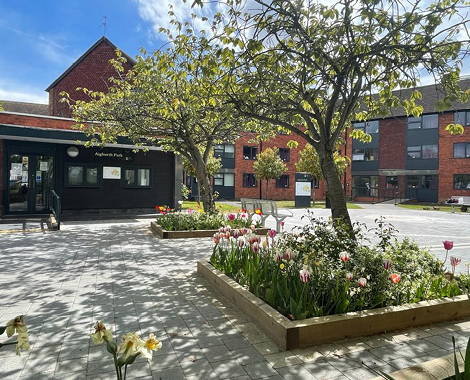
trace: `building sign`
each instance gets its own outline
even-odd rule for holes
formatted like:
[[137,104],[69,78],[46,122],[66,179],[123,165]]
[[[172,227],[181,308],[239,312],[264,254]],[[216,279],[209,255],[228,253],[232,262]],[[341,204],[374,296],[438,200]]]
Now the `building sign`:
[[105,167],[107,166],[103,167],[103,179],[121,179],[121,168],[119,167]]
[[97,151],[94,153],[94,157],[99,158],[105,158],[118,160],[123,161],[132,161],[133,159],[133,152],[131,151],[121,149],[117,150],[103,149],[104,150]]
[[311,183],[309,182],[296,182],[295,192],[295,196],[306,196],[310,197],[311,193]]

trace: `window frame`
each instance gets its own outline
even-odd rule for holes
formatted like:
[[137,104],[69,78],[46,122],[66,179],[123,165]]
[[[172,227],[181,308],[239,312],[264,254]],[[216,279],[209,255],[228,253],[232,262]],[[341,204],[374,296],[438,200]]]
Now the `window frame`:
[[[258,146],[246,146],[244,145],[242,149],[242,155],[244,160],[256,160],[256,157],[258,153]],[[249,148],[250,150],[250,155],[248,156],[245,155],[245,148]],[[255,153],[253,156],[253,151],[255,151]]]
[[[379,120],[372,120],[370,121],[353,123],[354,130],[355,129],[360,129],[364,131],[365,133],[370,134],[378,134],[380,129],[380,127]],[[371,133],[370,129],[376,125],[376,129],[375,126],[373,130]]]
[[[152,188],[152,167],[145,166],[141,166],[133,167],[126,166],[121,168],[122,173],[121,184],[122,188],[133,189],[148,189]],[[149,185],[147,186],[131,185],[127,185],[125,182],[125,174],[127,170],[131,170],[134,171],[134,177],[136,182],[138,183],[138,169],[149,170]]]
[[[258,186],[257,181],[257,179],[254,173],[243,173],[242,176],[242,187],[245,188],[255,188]],[[246,175],[247,176],[251,176],[246,178],[253,178],[254,180],[254,184],[250,186],[246,185],[245,185],[248,181],[249,180],[245,180]]]
[[[439,127],[439,115],[435,113],[434,114],[430,114],[424,115],[417,117],[408,117],[407,120],[407,130],[419,130],[438,129]],[[424,125],[424,120],[425,118],[429,118],[432,117],[436,119],[436,125],[431,128],[425,128]],[[416,127],[411,128],[410,125],[414,125]]]
[[[470,126],[470,111],[468,110],[461,110],[459,111],[455,111],[454,114],[454,123],[462,125],[463,127]],[[459,123],[458,118],[458,114],[465,113],[465,119],[463,123]]]
[[[460,173],[456,174],[453,174],[453,189],[456,190],[470,190],[470,174]],[[467,177],[466,182],[466,186],[462,188],[463,187],[456,187],[456,177],[458,177],[459,176],[465,176]]]
[[[290,175],[288,174],[283,174],[278,178],[276,180],[276,188],[289,188],[290,186]],[[282,181],[283,179],[287,179],[287,185],[283,184]]]
[[[234,159],[235,157],[235,145],[233,144],[215,144],[214,147],[214,157],[220,157],[224,159]],[[232,146],[233,147],[233,151],[231,154],[231,156],[227,156],[227,151],[226,147],[228,146]]]
[[[278,148],[279,150],[279,155],[280,159],[284,162],[289,162],[290,160],[290,148],[286,148],[282,147],[284,148]],[[285,155],[286,153],[287,158],[283,158],[281,153],[282,151]]]
[[[369,162],[378,161],[378,155],[379,149],[377,148],[358,148],[353,150],[352,157],[352,161],[359,162]],[[373,160],[369,159],[366,159],[366,157],[370,157],[370,153],[371,151],[375,151],[373,156],[374,158]],[[359,159],[355,158],[355,154],[357,156],[361,155],[360,151],[362,151],[362,158],[363,159]]]
[[[460,143],[454,143],[453,146],[453,158],[456,159],[461,159],[470,158],[470,143],[468,142],[462,142]],[[458,145],[464,145],[465,147],[465,155],[462,157],[456,157],[455,154],[455,147]]]
[[[415,145],[407,146],[406,152],[407,156],[407,160],[422,160],[439,159],[439,144],[425,144],[423,145]],[[436,146],[437,148],[437,153],[436,157],[424,157],[424,148],[422,148],[426,146]],[[419,157],[415,158],[409,156],[409,152],[419,153]],[[419,149],[409,149],[411,148],[421,148]]]
[[[102,170],[103,166],[101,165],[86,163],[66,163],[66,167],[65,171],[66,179],[65,183],[66,187],[73,188],[102,188]],[[83,179],[82,184],[78,185],[74,184],[70,184],[69,179],[69,167],[82,167],[84,176]],[[87,168],[97,169],[97,184],[85,183],[86,179],[85,173]]]

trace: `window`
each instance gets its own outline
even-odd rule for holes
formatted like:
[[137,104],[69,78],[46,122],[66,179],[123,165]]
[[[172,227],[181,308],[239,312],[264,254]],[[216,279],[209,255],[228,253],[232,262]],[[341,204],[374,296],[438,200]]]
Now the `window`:
[[470,125],[470,111],[459,111],[454,113],[454,123],[459,124],[463,126],[467,126]]
[[373,196],[371,197],[377,196],[378,192],[378,176],[353,176],[353,192],[354,196]]
[[454,153],[453,157],[456,158],[469,158],[470,156],[470,143],[455,143],[453,147]]
[[248,187],[256,187],[257,185],[257,181],[255,175],[250,173],[244,173],[243,176],[243,187],[247,188]]
[[95,166],[91,165],[69,165],[67,169],[67,186],[86,187],[99,187],[99,168]]
[[124,170],[123,183],[123,187],[136,188],[141,188],[150,187],[150,169],[146,168],[126,168]]
[[315,188],[319,188],[319,186],[320,182],[318,178],[312,178],[312,187]]
[[457,174],[453,176],[453,188],[456,189],[470,189],[470,174]]
[[232,144],[219,144],[214,146],[214,155],[215,157],[228,158],[234,158],[235,156],[235,146]]
[[276,188],[288,188],[289,186],[289,175],[281,175],[281,177],[277,179],[276,180]]
[[234,185],[234,174],[232,173],[218,173],[214,175],[214,186],[220,186],[233,187]]
[[362,149],[355,149],[353,152],[353,161],[374,161],[378,159],[378,149],[376,148],[366,148]]
[[407,147],[407,158],[410,159],[433,159],[438,158],[438,145],[425,145],[421,146],[411,146]]
[[284,161],[290,161],[290,149],[288,148],[279,148],[279,155],[281,160]]
[[398,187],[398,177],[396,176],[387,176],[386,179],[386,188],[389,189],[397,189]]
[[363,130],[364,131],[369,134],[371,134],[378,133],[379,129],[379,121],[370,121],[368,122],[354,123],[354,128]]
[[257,151],[258,148],[255,146],[243,146],[243,158],[246,160],[254,160],[256,159]]
[[407,188],[417,188],[435,190],[438,188],[438,176],[436,175],[419,175],[415,176],[407,176]]
[[419,117],[409,117],[408,120],[408,129],[412,130],[413,129],[431,129],[438,128],[438,116],[437,114],[434,114],[430,115],[426,115]]

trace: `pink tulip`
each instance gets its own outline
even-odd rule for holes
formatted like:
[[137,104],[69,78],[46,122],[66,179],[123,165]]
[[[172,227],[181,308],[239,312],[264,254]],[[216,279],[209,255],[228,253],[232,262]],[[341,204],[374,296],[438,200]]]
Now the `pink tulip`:
[[219,242],[219,236],[218,234],[214,234],[213,237],[215,245],[216,244],[220,243]]
[[242,214],[242,218],[246,218],[246,214]]
[[276,230],[270,229],[268,232],[268,236],[273,239],[276,235]]
[[240,230],[242,234],[242,235],[246,235],[248,233],[248,229],[244,227]]
[[281,223],[280,221],[280,226],[283,227],[284,227],[285,223],[283,220]]
[[255,230],[255,225],[252,225],[250,226],[251,230]]
[[258,242],[256,242],[252,245],[252,249],[254,253],[257,253],[259,250],[259,246]]
[[294,258],[295,254],[294,253],[291,249],[287,249],[285,253],[284,254],[284,258],[288,261]]
[[230,239],[230,232],[226,232],[225,235],[225,237],[227,240]]
[[384,261],[384,269],[389,270],[391,268],[392,262],[391,260],[387,259],[385,260]]
[[281,254],[279,252],[276,254],[276,258],[275,258],[277,262],[281,262],[283,258]]
[[228,224],[225,228],[225,232],[229,232],[230,233],[232,229]]
[[245,243],[245,240],[241,235],[238,239],[238,246],[240,247],[244,247]]
[[219,230],[220,233],[225,233],[225,228],[224,227],[220,227]]
[[228,218],[231,222],[232,221],[235,219],[235,215],[233,214],[229,214]]
[[237,239],[237,238],[241,236],[241,234],[240,230],[236,229],[234,230],[233,231],[233,237]]
[[304,283],[308,283],[310,281],[311,277],[308,271],[304,269],[303,269],[299,271],[300,276],[300,280]]
[[353,280],[353,274],[349,272],[347,273],[346,274],[346,279],[350,281]]
[[451,256],[450,259],[451,266],[454,268],[460,264],[461,262],[461,258],[457,258],[453,256]]
[[188,209],[188,213],[191,214],[193,213],[193,209]]
[[350,257],[349,253],[344,251],[339,254],[339,259],[340,257],[341,261],[345,262],[349,261]]
[[447,250],[451,250],[453,247],[453,241],[449,241],[445,240],[447,241],[443,241],[444,248]]
[[367,283],[367,280],[364,278],[359,278],[358,281],[358,285],[361,287],[365,288]]

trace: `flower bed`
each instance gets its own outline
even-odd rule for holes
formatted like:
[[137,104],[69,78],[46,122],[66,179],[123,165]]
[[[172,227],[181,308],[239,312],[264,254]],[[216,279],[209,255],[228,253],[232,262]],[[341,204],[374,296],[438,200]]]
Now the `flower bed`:
[[[455,267],[460,261],[451,257],[452,273],[445,273],[444,264],[409,240],[399,242],[393,238],[394,228],[379,220],[375,233],[378,245],[370,245],[363,233],[363,227],[355,225],[355,240],[344,227],[310,217],[310,223],[295,233],[284,233],[261,242],[249,234],[237,238],[221,239],[217,241],[210,261],[215,269],[225,274],[290,320],[297,321],[314,318],[402,305],[416,304],[422,301],[442,299],[447,303],[451,297],[460,296],[468,286],[468,276],[454,277]],[[443,320],[462,317],[466,312],[454,310],[451,314],[439,311],[440,315],[434,315],[439,320]],[[420,324],[433,322],[426,318],[421,318]],[[395,328],[408,327],[398,323]],[[389,309],[381,309],[379,315]],[[356,321],[354,329],[358,330]],[[365,329],[359,329],[364,334]]]
[[[200,230],[174,231],[170,231],[166,230],[156,222],[151,222],[151,230],[158,236],[163,239],[195,238],[214,237],[214,235],[220,236],[220,229]],[[254,228],[252,232],[256,235],[266,235],[270,229],[261,227],[259,228]],[[231,230],[230,235],[231,233],[232,237],[235,230]],[[223,232],[224,236],[227,232]],[[227,228],[221,227],[225,230]]]

